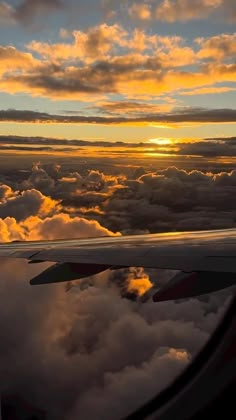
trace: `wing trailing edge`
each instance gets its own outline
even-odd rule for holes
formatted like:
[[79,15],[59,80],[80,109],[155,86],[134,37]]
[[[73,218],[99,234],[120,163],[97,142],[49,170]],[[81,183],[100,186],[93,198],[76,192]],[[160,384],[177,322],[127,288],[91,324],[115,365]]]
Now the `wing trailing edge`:
[[85,278],[97,274],[110,268],[110,265],[90,264],[63,263],[57,263],[50,267],[45,270],[30,280],[30,285],[40,285],[54,283],[65,282]]

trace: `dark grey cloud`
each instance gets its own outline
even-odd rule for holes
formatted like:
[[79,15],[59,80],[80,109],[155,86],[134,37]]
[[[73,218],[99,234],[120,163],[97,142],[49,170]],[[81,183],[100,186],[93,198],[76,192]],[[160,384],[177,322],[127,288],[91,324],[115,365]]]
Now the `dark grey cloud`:
[[[37,147],[23,146],[24,145],[20,146],[0,145],[0,150],[13,150],[18,151],[37,152],[52,152],[54,153],[58,151],[63,152],[71,151],[71,148],[62,148],[64,149],[46,146]],[[74,150],[78,150],[80,149],[76,149]]]
[[[66,173],[48,188],[46,182],[44,192],[55,198],[60,199],[64,207],[73,214],[85,215],[89,218],[95,218],[103,225],[115,232],[120,231],[127,233],[147,231],[190,230],[194,229],[234,227],[236,222],[236,212],[232,197],[236,192],[236,178],[235,171],[214,173],[206,173],[199,171],[190,171],[180,170],[174,167],[141,175],[137,172],[136,178],[131,178],[127,175],[110,177],[100,172],[93,174],[93,170],[83,175],[76,173]],[[34,177],[29,177],[20,187],[35,187]],[[42,182],[38,180],[37,184],[38,188]]]
[[90,80],[88,72],[88,69],[78,69],[73,72],[69,77],[65,74],[63,77],[57,78],[55,74],[44,74],[40,73],[17,76],[9,76],[8,80],[12,82],[16,81],[22,83],[29,88],[41,88],[50,94],[56,93],[59,96],[77,92],[82,93],[94,94],[99,93],[105,92],[107,90],[110,92],[115,92],[115,89],[112,84],[110,80],[104,80],[109,77],[103,77],[102,80],[98,80],[97,81],[95,77],[94,80]]
[[209,157],[214,157],[218,156],[220,157],[233,156],[233,158],[236,154],[236,145],[234,144],[227,144],[226,142],[222,144],[212,144],[204,142],[199,142],[199,143],[188,145],[189,146],[183,145],[180,149],[180,154],[189,155],[195,155]]
[[125,228],[142,229],[147,229],[153,232],[157,231],[202,229],[206,228],[229,227],[235,226],[236,216],[235,207],[232,203],[232,194],[236,193],[235,170],[229,173],[207,174],[200,171],[194,171],[188,172],[172,167],[165,170],[158,171],[144,175],[137,179],[126,183],[123,189],[117,190],[106,204],[105,209],[108,224],[108,219],[113,227],[120,224]]
[[105,124],[109,125],[127,123],[133,124],[142,122],[169,123],[182,123],[186,122],[205,123],[211,123],[236,122],[236,109],[220,109],[194,108],[186,108],[188,109],[174,110],[172,112],[145,114],[141,116],[133,117],[123,117],[119,116],[105,117],[98,116],[70,115],[55,115],[41,112],[25,110],[24,111],[11,109],[7,110],[0,110],[0,121],[29,122],[40,122],[44,123],[48,122],[59,123],[84,123]]
[[[124,417],[169,384],[188,364],[208,339],[229,303],[232,290],[226,290],[198,299],[156,304],[148,301],[143,305],[130,288],[131,281],[149,280],[157,287],[163,286],[174,273],[157,270],[146,270],[133,268],[107,272],[73,284],[34,288],[29,286],[28,281],[47,265],[28,265],[26,261],[1,260],[1,274],[0,297],[1,306],[0,329],[0,369],[2,380],[0,384],[0,394],[18,394],[35,406],[44,409],[51,420],[69,420],[97,418],[104,420],[117,420]],[[104,226],[110,226],[112,231],[121,230],[131,233],[150,231],[182,229],[201,229],[235,224],[236,214],[233,199],[236,192],[236,171],[214,173],[206,173],[200,170],[186,171],[171,167],[151,172],[141,167],[126,173],[108,173],[92,169],[81,170],[77,162],[74,167],[65,167],[48,163],[44,165],[35,162],[30,172],[24,172],[24,180],[11,175],[11,189],[5,181],[0,186],[0,217],[0,232],[3,236],[7,228],[22,240],[20,229],[22,219],[30,234],[36,231],[40,238],[48,238],[59,234],[65,236],[96,234],[108,234]],[[52,207],[53,217],[48,217],[47,211],[39,216],[39,202],[44,203],[47,197],[52,202],[55,197],[60,197],[62,214]],[[85,220],[78,217],[86,209],[81,207],[86,205],[91,212]],[[25,223],[25,217],[36,215],[29,224]],[[64,212],[69,201],[76,207]],[[100,220],[102,224],[90,223],[89,218]]]
[[0,218],[12,217],[18,221],[22,221],[23,220],[30,216],[40,214],[41,209],[44,209],[43,212],[45,211],[49,215],[55,212],[55,208],[57,203],[50,199],[46,197],[38,190],[33,189],[31,190],[25,190],[20,194],[16,194],[10,197],[5,195],[2,201],[0,201]]
[[131,147],[141,147],[146,145],[142,143],[126,143],[122,141],[112,142],[107,141],[103,140],[94,140],[96,141],[89,140],[85,140],[73,139],[71,140],[54,138],[41,137],[9,136],[0,135],[0,144],[5,145],[26,145],[26,144],[34,146],[38,146],[42,145],[47,146],[63,145],[74,146],[87,146],[85,147],[91,146],[114,147],[120,146]]
[[[94,286],[89,288],[71,287],[66,294],[63,286],[59,285],[37,288],[29,287],[28,280],[39,272],[40,268],[28,264],[23,261],[13,261],[1,260],[2,272],[0,293],[1,307],[0,330],[1,345],[0,354],[0,368],[2,379],[0,386],[1,395],[14,394],[22,396],[26,401],[46,411],[48,418],[53,420],[98,418],[102,420],[123,418],[170,383],[177,374],[184,369],[207,340],[226,308],[229,301],[230,292],[215,293],[201,301],[194,299],[177,304],[173,302],[140,304],[121,298],[117,288],[111,286],[113,273],[97,276]],[[159,270],[157,274],[160,282],[164,280]],[[124,281],[128,273],[124,274]]]
[[18,22],[22,24],[28,24],[32,25],[32,23],[36,17],[49,14],[54,13],[63,9],[65,5],[63,1],[59,0],[24,0],[13,6],[8,2],[0,2],[0,18],[6,18],[7,22]]
[[108,154],[120,156],[125,155],[129,156],[147,153],[150,155],[148,156],[154,155],[158,152],[169,155],[171,154],[176,155],[204,157],[204,158],[217,157],[234,157],[236,154],[236,139],[232,137],[221,139],[205,139],[188,143],[177,143],[168,145],[166,148],[161,145],[149,142],[133,143],[101,141],[72,140],[43,138],[37,138],[6,136],[0,136],[0,150],[25,151],[34,153],[37,152],[49,152],[53,154],[56,152],[76,152],[83,151],[87,148],[101,147],[110,149]]
[[[103,226],[113,232],[134,233],[182,230],[198,230],[212,228],[225,228],[236,227],[236,212],[234,202],[232,198],[236,193],[236,170],[214,172],[195,170],[181,170],[175,167],[152,171],[141,168],[136,170],[119,173],[109,174],[98,170],[84,169],[80,172],[72,172],[67,168],[50,169],[39,164],[34,164],[31,172],[25,174],[23,179],[10,182],[3,182],[2,194],[4,197],[3,202],[0,206],[1,217],[6,217],[11,211],[10,215],[18,219],[21,212],[17,210],[16,203],[23,203],[24,214],[30,215],[30,206],[25,205],[29,199],[42,198],[36,201],[36,213],[40,202],[44,202],[46,196],[51,200],[60,201],[59,209],[73,217],[85,217],[90,220],[96,220]],[[56,211],[55,204],[51,210]],[[21,191],[21,196],[17,191]]]
[[87,109],[90,109],[96,112],[111,115],[119,113],[126,114],[139,114],[140,112],[141,116],[144,112],[153,112],[153,113],[157,112],[158,108],[161,108],[157,105],[143,102],[129,101],[111,101],[109,102],[105,102],[102,104],[98,106],[88,106]]
[[[208,139],[201,140],[191,143],[186,144],[186,143],[177,143],[178,150],[178,154],[194,156],[213,157],[221,157],[232,156],[232,157],[236,156],[236,140],[233,136],[228,138]],[[173,146],[173,151],[175,148]]]
[[[0,138],[0,150],[14,150],[37,151],[52,151],[50,152],[60,151],[64,152],[69,151],[76,150],[77,152],[85,147],[100,147],[112,149],[108,153],[120,154],[140,154],[148,152],[150,155],[159,151],[164,154],[175,154],[193,156],[212,157],[236,156],[236,137],[225,137],[200,139],[189,143],[181,143],[181,141],[169,145],[165,150],[161,144],[159,145],[151,142],[129,143],[122,141],[116,141],[116,142],[101,140],[87,140],[71,139],[73,140],[36,137],[6,136],[1,135]],[[60,146],[60,148],[54,147],[56,146]],[[116,148],[122,148],[119,150]]]
[[[117,24],[109,25],[104,24],[90,29],[86,32],[74,32],[74,43],[54,44],[45,44],[34,41],[26,47],[41,58],[41,62],[31,53],[26,57],[31,58],[31,63],[25,67],[26,54],[17,50],[21,57],[17,64],[20,71],[16,73],[13,68],[9,72],[7,66],[4,78],[4,89],[9,86],[9,90],[16,88],[29,93],[52,98],[75,99],[80,99],[79,93],[91,95],[118,93],[124,96],[135,95],[135,86],[139,86],[139,91],[141,95],[140,87],[144,81],[152,83],[154,91],[158,88],[160,94],[173,90],[184,89],[186,76],[193,82],[192,88],[201,87],[203,78],[206,84],[214,84],[216,80],[212,80],[213,73],[218,82],[234,80],[235,65],[229,62],[234,53],[234,41],[233,37],[225,35],[210,38],[205,41],[199,41],[199,54],[203,54],[202,59],[206,56],[212,60],[202,61],[199,76],[185,68],[188,63],[180,59],[177,69],[170,55],[174,45],[169,45],[167,53],[163,53],[161,49],[148,54],[143,54],[133,51],[135,39],[127,39],[123,28]],[[8,52],[8,60],[16,64],[16,50]],[[179,45],[178,49],[182,48],[187,49],[191,65],[194,53],[190,48]],[[124,48],[122,41],[127,43],[126,50],[117,55],[117,44]],[[143,95],[150,95],[144,88]],[[129,86],[128,79],[134,82]],[[174,79],[176,87],[172,87]],[[155,45],[150,45],[151,51]],[[222,58],[219,62],[218,54]],[[213,45],[217,44],[217,50]]]

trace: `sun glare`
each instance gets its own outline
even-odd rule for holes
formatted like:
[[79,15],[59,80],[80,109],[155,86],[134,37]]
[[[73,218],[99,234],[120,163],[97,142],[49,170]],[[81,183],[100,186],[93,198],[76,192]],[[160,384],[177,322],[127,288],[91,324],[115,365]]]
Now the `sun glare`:
[[152,143],[162,146],[163,145],[169,145],[173,143],[171,139],[167,138],[158,138],[154,139],[149,139],[149,142]]

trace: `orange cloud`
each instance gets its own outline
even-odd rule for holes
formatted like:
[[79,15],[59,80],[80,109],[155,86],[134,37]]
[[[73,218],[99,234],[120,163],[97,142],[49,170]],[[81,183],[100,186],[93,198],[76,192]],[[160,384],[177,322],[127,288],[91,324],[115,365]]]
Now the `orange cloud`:
[[[59,60],[82,59],[86,64],[98,59],[104,59],[112,50],[115,46],[125,44],[125,37],[127,36],[127,32],[118,24],[108,25],[104,23],[98,26],[91,28],[86,32],[80,31],[72,31],[73,39],[73,43],[63,43],[49,44],[51,43],[33,41],[28,45],[28,49],[50,59]],[[69,34],[64,30],[59,34],[63,34],[63,38]]]
[[149,290],[152,286],[152,284],[148,277],[147,275],[147,277],[136,279],[132,279],[129,281],[128,288],[127,288],[129,292],[137,294],[140,296],[141,296]]
[[48,218],[42,219],[37,216],[33,216],[27,219],[21,226],[28,231],[27,239],[30,240],[44,239],[71,238],[81,238],[101,236],[114,236],[121,235],[118,233],[114,233],[100,225],[100,223],[94,220],[88,220],[83,218],[77,217],[72,218],[69,214],[61,213]]
[[199,44],[201,48],[197,55],[201,59],[210,59],[219,61],[228,58],[234,58],[236,54],[236,32],[232,34],[222,34],[205,39],[203,38],[197,38],[196,40],[197,44]]
[[56,212],[60,210],[59,202],[51,198],[44,195],[39,191],[35,189],[25,190],[21,193],[17,192],[13,193],[9,190],[5,191],[5,196],[0,202],[0,217],[5,218],[3,217],[10,216],[14,217],[18,220],[22,220],[26,219],[30,215],[37,214],[42,217],[49,215]]
[[130,16],[133,18],[143,20],[150,20],[151,18],[151,10],[150,5],[143,3],[142,4],[138,3],[134,3],[129,9],[128,11]]
[[142,125],[165,126],[174,127],[182,123],[224,123],[235,122],[236,114],[236,110],[228,108],[229,109],[218,109],[200,108],[184,107],[168,112],[150,113],[146,113],[127,116],[113,115],[108,117],[76,115],[78,116],[58,115],[53,115],[32,111],[4,110],[0,111],[0,121],[12,121],[20,123],[40,123],[61,124],[84,124],[117,125]]
[[0,46],[0,76],[6,72],[14,72],[18,70],[27,70],[38,65],[40,65],[40,61],[36,59],[32,56],[32,54],[20,51],[15,48],[16,47],[10,46]]
[[[0,79],[0,90],[9,93],[19,93],[23,92],[33,96],[41,96],[54,99],[94,101],[106,97],[110,94],[120,94],[130,98],[137,97],[145,99],[188,89],[199,89],[208,86],[214,89],[219,82],[236,81],[235,65],[231,62],[236,52],[236,35],[224,34],[205,39],[200,38],[196,39],[195,48],[188,47],[182,38],[176,36],[172,37],[162,37],[155,35],[150,35],[140,30],[134,30],[129,33],[119,25],[111,25],[103,24],[90,29],[86,32],[74,30],[72,42],[52,44],[33,41],[28,47],[32,53],[20,51],[13,47],[1,47],[0,52],[0,72],[4,75]],[[40,54],[41,59],[35,58],[34,53]]]
[[158,5],[156,9],[155,14],[156,19],[169,22],[184,21],[201,18],[205,18],[221,6],[224,0],[200,0],[196,2],[192,1],[180,0],[163,0],[160,5]]
[[144,272],[143,268],[130,268],[130,270],[127,277],[126,282],[127,291],[131,293],[135,293],[137,295],[141,296],[147,292],[153,285],[149,278],[148,274]]
[[71,238],[81,238],[101,236],[119,236],[119,233],[114,233],[100,225],[100,223],[94,220],[88,220],[78,217],[72,217],[67,214],[62,213],[49,217],[43,218],[39,216],[31,216],[22,222],[17,222],[15,218],[11,217],[7,217],[4,219],[0,219],[0,241],[5,242],[16,240],[39,240],[46,239],[44,240]]

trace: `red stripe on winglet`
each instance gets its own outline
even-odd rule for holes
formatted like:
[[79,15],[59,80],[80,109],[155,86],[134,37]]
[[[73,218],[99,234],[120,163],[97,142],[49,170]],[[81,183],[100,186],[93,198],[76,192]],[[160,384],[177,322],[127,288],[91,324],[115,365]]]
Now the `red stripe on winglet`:
[[168,300],[172,300],[184,298],[190,296],[191,296],[193,288],[192,290],[193,285],[197,280],[197,273],[193,272],[195,273],[191,273],[175,284],[167,289],[158,291],[153,297],[153,302],[158,302]]

